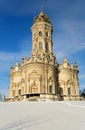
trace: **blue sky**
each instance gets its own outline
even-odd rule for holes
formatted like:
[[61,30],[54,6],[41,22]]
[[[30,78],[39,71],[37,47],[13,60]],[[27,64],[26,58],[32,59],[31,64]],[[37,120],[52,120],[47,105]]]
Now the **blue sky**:
[[31,42],[31,28],[33,21],[34,17],[38,15],[39,14],[41,9],[41,5],[43,5],[43,10],[49,17],[53,26],[53,50],[57,58],[58,63],[61,63],[63,58],[67,56],[69,63],[74,62],[78,62],[79,66],[79,85],[80,89],[85,88],[85,62],[84,58],[85,54],[85,0],[0,0],[0,93],[2,93],[6,95],[8,94],[9,80],[9,75],[10,67],[14,65],[16,61],[22,62],[21,61],[21,57],[25,56],[29,58],[31,51],[32,40]]

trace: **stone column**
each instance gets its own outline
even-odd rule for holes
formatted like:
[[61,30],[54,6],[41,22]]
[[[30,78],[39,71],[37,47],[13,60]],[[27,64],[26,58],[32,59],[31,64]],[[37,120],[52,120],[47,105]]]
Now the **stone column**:
[[30,78],[28,76],[28,93],[30,93]]
[[40,81],[40,85],[39,88],[40,86],[40,91],[38,92],[42,93],[42,78],[40,76],[39,83]]
[[28,91],[27,84],[27,74],[25,70],[25,93],[26,95]]
[[68,96],[68,86],[67,82],[64,83],[65,91],[65,95]]

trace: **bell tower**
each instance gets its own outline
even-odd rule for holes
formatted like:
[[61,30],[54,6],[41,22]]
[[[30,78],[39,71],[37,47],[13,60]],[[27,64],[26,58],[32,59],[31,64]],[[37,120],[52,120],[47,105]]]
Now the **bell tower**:
[[33,24],[31,29],[32,33],[32,53],[39,52],[46,53],[50,53],[48,54],[52,53],[52,26],[50,21],[47,15],[45,15],[41,10],[41,13],[34,19]]

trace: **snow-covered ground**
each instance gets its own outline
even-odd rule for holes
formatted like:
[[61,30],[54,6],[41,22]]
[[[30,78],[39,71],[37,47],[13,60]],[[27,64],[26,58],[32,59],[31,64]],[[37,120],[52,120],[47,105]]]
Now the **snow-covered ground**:
[[4,103],[0,103],[0,130],[83,130],[81,129],[85,130],[85,102],[60,102],[44,101],[40,101],[38,102],[24,102]]

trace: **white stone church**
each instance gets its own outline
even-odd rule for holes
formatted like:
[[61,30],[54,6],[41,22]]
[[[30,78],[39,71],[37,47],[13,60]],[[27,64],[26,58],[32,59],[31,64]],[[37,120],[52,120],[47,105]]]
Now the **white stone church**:
[[41,100],[45,99],[58,100],[79,100],[79,92],[78,73],[78,64],[72,65],[74,64],[69,64],[67,59],[65,57],[63,60],[61,64],[60,65],[58,64],[55,56],[53,53],[53,49],[52,34],[53,30],[51,22],[47,15],[46,15],[42,12],[34,19],[33,24],[31,28],[32,34],[32,52],[29,58],[30,59],[24,58],[22,58],[22,62],[20,66],[18,62],[12,67],[10,69],[10,78],[9,97],[9,101],[34,100]]

